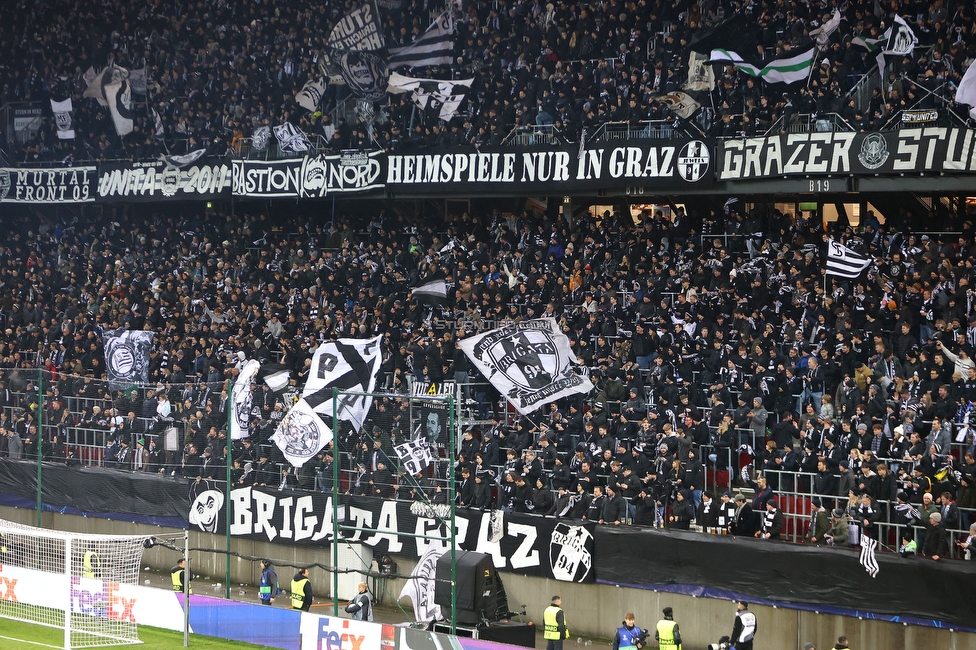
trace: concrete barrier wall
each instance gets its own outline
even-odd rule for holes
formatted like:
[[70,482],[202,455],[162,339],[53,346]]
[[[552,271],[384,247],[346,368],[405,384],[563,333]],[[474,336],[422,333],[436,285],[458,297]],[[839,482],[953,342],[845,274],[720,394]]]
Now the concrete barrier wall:
[[[653,628],[664,606],[673,607],[687,649],[703,648],[730,633],[735,614],[735,605],[729,601],[598,584],[577,584],[502,572],[511,610],[518,611],[524,603],[530,620],[541,622],[543,610],[553,595],[561,595],[573,638],[565,645],[570,650],[579,636],[610,640],[626,612],[635,612],[639,625]],[[971,650],[976,647],[976,634],[936,628],[915,626],[774,607],[751,606],[757,616],[759,630],[755,645],[756,650],[775,650],[802,649],[804,643],[813,642],[819,650],[832,648],[839,635],[847,635],[856,650]],[[183,531],[119,521],[63,515],[46,511],[43,516],[44,527],[88,533],[181,536]],[[243,555],[273,558],[281,562],[299,565],[315,563],[331,566],[331,550],[233,539],[232,550]],[[225,572],[225,555],[216,553],[195,553],[191,558],[194,572],[222,582]],[[231,583],[255,584],[260,576],[259,563],[231,558]],[[168,571],[177,557],[173,551],[159,547],[145,551],[143,565],[155,570]],[[225,549],[225,537],[191,531],[190,547]],[[32,525],[36,523],[36,511],[0,506],[0,518]],[[330,593],[331,576],[327,571],[312,568],[310,576],[317,595]],[[385,580],[385,592],[381,597],[385,605],[400,592],[405,580]],[[414,558],[395,557],[400,574],[409,574],[417,562]]]

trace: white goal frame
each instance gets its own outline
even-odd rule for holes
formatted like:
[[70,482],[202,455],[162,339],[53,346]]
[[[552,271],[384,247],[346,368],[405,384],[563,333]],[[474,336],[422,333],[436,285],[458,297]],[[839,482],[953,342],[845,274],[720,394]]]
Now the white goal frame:
[[148,536],[87,534],[43,529],[0,519],[0,583],[4,590],[0,597],[0,618],[65,630],[62,646],[65,650],[133,644],[139,643],[137,624],[123,594],[126,586],[138,586],[142,555]]

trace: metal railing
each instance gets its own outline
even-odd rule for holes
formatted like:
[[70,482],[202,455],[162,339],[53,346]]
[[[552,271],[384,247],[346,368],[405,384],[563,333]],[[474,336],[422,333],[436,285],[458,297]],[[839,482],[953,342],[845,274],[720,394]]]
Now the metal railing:
[[810,114],[796,114],[791,117],[788,124],[785,120],[785,116],[778,119],[766,132],[767,136],[779,134],[780,132],[793,133],[838,132],[851,132],[855,130],[843,117],[836,113],[812,113]]
[[502,144],[509,146],[529,146],[541,144],[558,145],[570,143],[571,141],[565,133],[551,125],[530,125],[526,126],[517,126],[503,139]]
[[598,141],[630,140],[637,139],[669,139],[684,136],[683,129],[675,126],[675,120],[644,120],[634,124],[627,122],[610,122],[601,124],[589,140]]

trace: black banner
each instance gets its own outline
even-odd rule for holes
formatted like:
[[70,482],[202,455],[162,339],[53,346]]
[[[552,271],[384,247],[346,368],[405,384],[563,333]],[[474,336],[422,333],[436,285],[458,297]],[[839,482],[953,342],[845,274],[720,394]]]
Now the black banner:
[[0,168],[0,202],[11,203],[82,203],[95,201],[94,184],[96,173],[96,167],[72,167],[64,168],[26,169]]
[[[60,465],[44,463],[42,470],[42,498],[45,506],[76,509],[83,514],[118,513],[136,515],[141,518],[176,519],[185,522],[189,506],[186,481],[169,479],[155,474],[104,470],[95,468],[71,468]],[[37,463],[11,461],[4,459],[0,464],[0,492],[23,498],[33,503],[36,497]]]
[[[593,524],[507,513],[503,514],[504,523],[500,539],[491,541],[491,511],[457,509],[457,536],[459,548],[490,555],[497,570],[577,582],[592,582],[595,577],[593,566]],[[242,488],[231,491],[232,513],[231,535],[272,542],[329,546],[333,527],[333,507],[331,493],[279,492],[261,488]],[[345,495],[340,497],[339,516],[341,524],[377,532],[348,531],[348,539],[371,546],[375,553],[420,558],[431,544],[442,543],[406,535],[448,536],[446,528],[434,515],[450,518],[450,507]],[[224,495],[220,484],[191,485],[189,520],[192,526],[206,532],[225,534]]]
[[948,173],[976,172],[976,157],[974,131],[960,128],[922,127],[886,132],[864,133],[840,132],[794,133],[764,138],[724,140],[718,149],[719,181],[731,181],[797,175],[854,175],[943,172]]
[[976,578],[976,563],[932,560],[919,557],[905,560],[894,554],[880,553],[876,556],[881,569],[875,578],[871,578],[860,564],[857,550],[835,549],[684,532],[665,533],[629,528],[599,526],[596,530],[596,569],[600,582],[643,587],[658,585],[703,586],[750,598],[938,620],[969,627],[976,618],[976,599],[959,596],[970,592]]
[[231,186],[231,167],[225,162],[201,160],[183,169],[159,160],[145,162],[127,163],[106,163],[99,166],[97,192],[99,200],[104,202],[121,201],[129,202],[192,199],[211,200],[226,196]]
[[422,194],[439,191],[516,189],[520,192],[556,195],[579,190],[594,190],[618,187],[667,187],[676,191],[692,185],[701,186],[713,182],[712,146],[700,140],[676,139],[672,140],[635,140],[633,144],[615,146],[602,142],[581,149],[577,146],[489,149],[482,148],[476,151],[451,149],[426,151],[414,154],[389,154],[387,162],[386,184],[391,193],[399,195]]
[[323,155],[285,160],[267,161],[233,160],[233,195],[238,196],[268,198],[280,197],[319,198],[335,193],[365,192],[383,187],[382,168],[383,155],[379,152],[354,152],[338,155]]

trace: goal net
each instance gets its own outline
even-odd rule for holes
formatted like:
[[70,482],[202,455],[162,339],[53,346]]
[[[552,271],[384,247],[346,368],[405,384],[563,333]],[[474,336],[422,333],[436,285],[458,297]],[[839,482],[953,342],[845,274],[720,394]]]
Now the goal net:
[[[133,607],[135,600],[127,591],[138,584],[145,536],[118,536],[82,534],[42,529],[0,519],[0,617],[64,631],[62,637],[57,633],[39,635],[48,643],[41,644],[68,649],[139,643]],[[30,628],[23,626],[9,626],[16,631]]]

